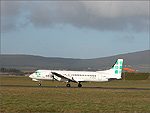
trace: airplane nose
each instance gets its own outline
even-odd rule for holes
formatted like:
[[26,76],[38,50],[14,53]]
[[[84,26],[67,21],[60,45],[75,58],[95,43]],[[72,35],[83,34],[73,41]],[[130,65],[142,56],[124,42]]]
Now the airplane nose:
[[31,78],[32,78],[32,74],[28,77]]

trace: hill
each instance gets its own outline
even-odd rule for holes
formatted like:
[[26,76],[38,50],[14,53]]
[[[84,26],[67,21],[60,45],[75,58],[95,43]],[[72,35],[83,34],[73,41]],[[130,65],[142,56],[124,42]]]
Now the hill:
[[91,59],[82,59],[64,58],[59,58],[47,57],[28,55],[3,55],[5,54],[0,55],[0,67],[7,68],[14,68],[23,70],[27,70],[46,69],[52,69],[77,70],[102,70],[110,68],[118,58],[123,58],[124,60],[124,64],[127,67],[134,69],[140,72],[150,72],[150,50],[144,50],[146,51],[141,51],[132,53],[122,54],[108,57]]

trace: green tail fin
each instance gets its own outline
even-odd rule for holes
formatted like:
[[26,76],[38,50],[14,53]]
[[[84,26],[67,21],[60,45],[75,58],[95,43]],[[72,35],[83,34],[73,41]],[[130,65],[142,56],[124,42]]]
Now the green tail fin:
[[123,63],[123,59],[118,59],[115,63],[110,70],[111,74],[113,74],[113,75],[118,77],[116,78],[121,78],[122,69]]

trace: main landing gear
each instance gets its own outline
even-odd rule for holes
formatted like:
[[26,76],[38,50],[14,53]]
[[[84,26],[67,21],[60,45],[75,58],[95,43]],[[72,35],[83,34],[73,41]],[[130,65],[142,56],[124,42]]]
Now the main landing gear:
[[[66,86],[67,87],[71,87],[71,86],[68,82]],[[82,83],[81,85],[79,82],[78,87],[82,87]]]
[[66,86],[66,87],[70,87],[71,86],[68,82]]
[[82,87],[82,86],[79,82],[78,87]]

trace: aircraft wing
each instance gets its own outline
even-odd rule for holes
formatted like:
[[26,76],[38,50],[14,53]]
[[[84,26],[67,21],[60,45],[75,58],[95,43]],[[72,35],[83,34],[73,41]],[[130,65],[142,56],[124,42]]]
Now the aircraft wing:
[[79,82],[75,80],[74,81],[73,77],[71,78],[72,77],[68,77],[58,73],[59,72],[50,72],[53,74],[63,79],[66,79],[73,82]]

